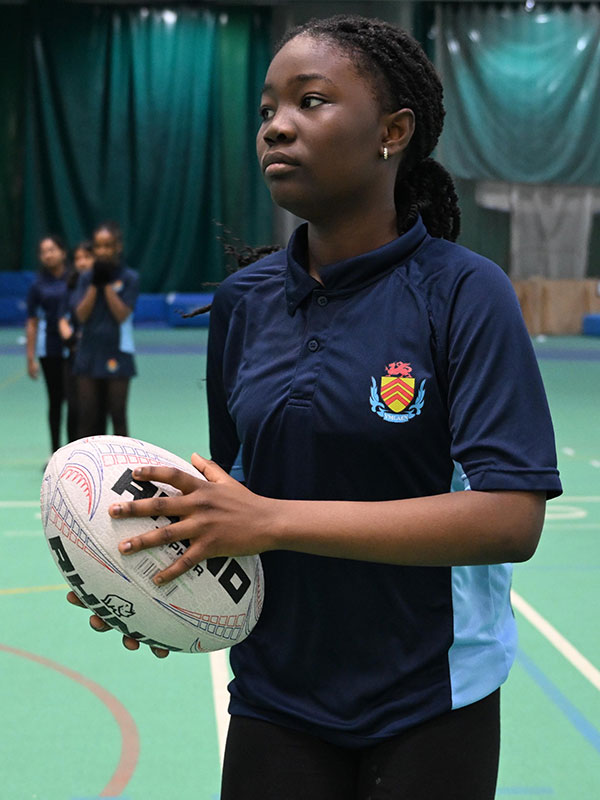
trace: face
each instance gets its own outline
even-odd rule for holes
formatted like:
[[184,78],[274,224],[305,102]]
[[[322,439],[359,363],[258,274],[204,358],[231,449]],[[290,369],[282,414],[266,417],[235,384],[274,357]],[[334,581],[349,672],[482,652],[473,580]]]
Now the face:
[[100,229],[94,233],[93,240],[94,257],[117,264],[122,248],[117,238],[108,230],[104,229]]
[[64,265],[66,254],[52,239],[48,238],[41,241],[39,247],[39,257],[42,264],[45,268],[52,272],[60,270]]
[[83,248],[77,248],[74,253],[74,265],[76,270],[81,273],[87,271],[93,267],[94,259],[94,255]]
[[316,221],[329,213],[373,201],[373,194],[383,182],[379,180],[384,118],[370,82],[360,76],[352,63],[336,45],[304,34],[289,41],[275,56],[269,68],[261,97],[260,113],[262,120],[257,136],[257,153],[262,171],[274,202],[308,221]]

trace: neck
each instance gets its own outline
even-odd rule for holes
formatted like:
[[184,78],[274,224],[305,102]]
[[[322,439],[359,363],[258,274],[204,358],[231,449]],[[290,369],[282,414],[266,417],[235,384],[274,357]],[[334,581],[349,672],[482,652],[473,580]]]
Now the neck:
[[318,222],[309,222],[308,229],[309,270],[310,275],[319,280],[321,268],[329,264],[351,258],[381,247],[398,237],[395,208],[389,208],[355,218],[346,217]]

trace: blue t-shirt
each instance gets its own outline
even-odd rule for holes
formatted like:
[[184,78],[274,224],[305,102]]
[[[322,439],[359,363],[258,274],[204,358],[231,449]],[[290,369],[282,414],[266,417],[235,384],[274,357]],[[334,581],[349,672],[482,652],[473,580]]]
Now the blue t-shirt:
[[[308,275],[306,225],[295,231],[286,250],[273,254],[227,278],[217,290],[211,312],[207,376],[212,458],[229,471],[241,446],[243,471],[248,488],[261,495],[286,499],[377,501],[435,495],[450,491],[455,472],[474,490],[546,491],[548,498],[560,494],[553,430],[537,362],[510,281],[498,266],[458,245],[429,236],[420,219],[409,232],[377,250],[323,268],[321,284]],[[488,695],[505,680],[514,657],[517,633],[509,602],[511,565],[464,567],[408,567],[277,551],[261,555],[265,571],[265,602],[261,617],[249,639],[232,648],[231,712],[307,730],[337,743],[357,746],[391,736],[415,724]]]
[[58,322],[65,295],[67,291],[67,274],[66,269],[61,277],[55,277],[44,268],[38,274],[29,289],[27,297],[27,318],[37,318],[38,324],[36,346],[36,357],[65,357],[67,353],[58,329]]

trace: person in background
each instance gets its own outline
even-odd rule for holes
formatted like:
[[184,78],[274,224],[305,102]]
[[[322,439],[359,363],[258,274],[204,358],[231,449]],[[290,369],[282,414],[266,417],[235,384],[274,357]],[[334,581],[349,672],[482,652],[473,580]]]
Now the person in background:
[[73,248],[73,262],[77,275],[80,275],[89,271],[93,267],[94,259],[94,250],[93,241],[89,239],[80,242]]
[[[74,269],[70,272],[67,282],[67,289],[62,302],[58,324],[60,334],[68,349],[66,384],[66,395],[69,419],[73,435],[69,437],[71,441],[79,436],[77,384],[73,371],[75,356],[80,335],[80,326],[75,312],[75,308],[79,297],[77,289],[80,275],[86,273],[92,269],[94,261],[93,244],[92,240],[85,240],[78,243],[73,249],[72,257]],[[99,419],[104,420],[105,413],[102,405]]]
[[[260,553],[264,569],[265,597],[261,618],[247,639],[231,648],[230,719],[220,800],[494,800],[500,744],[500,689],[516,656],[516,628],[510,602],[511,562],[527,561],[534,554],[542,531],[546,501],[561,494],[552,424],[537,361],[511,283],[499,266],[457,244],[459,209],[452,177],[431,155],[441,134],[444,115],[441,80],[419,44],[401,28],[371,18],[343,16],[314,20],[287,33],[272,59],[262,92],[257,147],[259,162],[274,202],[307,222],[295,230],[287,247],[229,275],[217,289],[211,311],[207,360],[207,388],[212,461],[194,454],[191,461],[207,480],[171,468],[143,465],[132,470],[134,480],[167,483],[180,490],[180,496],[120,501],[108,509],[113,520],[147,516],[147,533],[120,541],[123,556],[175,541],[186,541],[185,552],[152,578],[162,588],[206,558]],[[241,448],[245,484],[228,475]],[[464,491],[451,491],[454,471],[462,476]],[[98,631],[108,627],[96,613],[91,624]],[[156,516],[177,518],[156,530]],[[140,648],[134,637],[124,637],[126,648]]]
[[79,276],[77,289],[78,299],[75,310],[76,317],[82,327],[72,372],[77,376],[77,391],[79,415],[79,436],[83,437],[106,432],[106,417],[110,418],[114,435],[128,435],[127,405],[130,380],[136,373],[134,348],[132,314],[139,291],[138,274],[126,265],[123,259],[123,237],[119,225],[109,221],[97,226],[92,237],[94,261],[92,268]]
[[[66,246],[61,237],[53,234],[40,239],[38,253],[41,268],[29,290],[27,297],[26,341],[27,373],[33,379],[38,379],[40,364],[42,370],[48,398],[48,421],[50,433],[51,451],[57,450],[61,444],[61,432],[62,410],[66,395],[67,352],[58,327],[60,311],[66,294],[69,275]],[[67,420],[67,433],[69,441],[75,438],[75,419],[69,414]]]

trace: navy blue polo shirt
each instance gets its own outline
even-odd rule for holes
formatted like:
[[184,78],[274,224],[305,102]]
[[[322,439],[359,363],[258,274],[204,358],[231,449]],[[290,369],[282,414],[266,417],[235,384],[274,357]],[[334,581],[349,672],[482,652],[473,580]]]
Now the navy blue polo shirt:
[[[561,493],[552,425],[536,359],[510,281],[498,266],[458,245],[429,236],[420,219],[409,232],[377,250],[323,268],[321,285],[307,273],[307,227],[301,225],[286,248],[228,277],[217,290],[211,313],[207,377],[212,458],[229,471],[241,446],[244,478],[250,490],[272,498],[377,501],[433,495],[450,491],[454,474],[462,476],[465,489],[545,491],[549,498]],[[509,602],[511,565],[464,567],[407,567],[276,551],[261,555],[265,571],[265,606],[251,637],[231,650],[232,680],[230,712],[284,724],[353,747],[374,742],[448,710],[469,704],[493,692],[506,678],[516,647],[515,623]]]
[[26,302],[27,308],[27,318],[37,318],[38,324],[36,346],[36,357],[66,357],[67,351],[58,329],[58,321],[64,298],[67,291],[66,281],[68,276],[66,270],[60,277],[56,277],[47,270],[43,268],[38,274],[29,289]]

